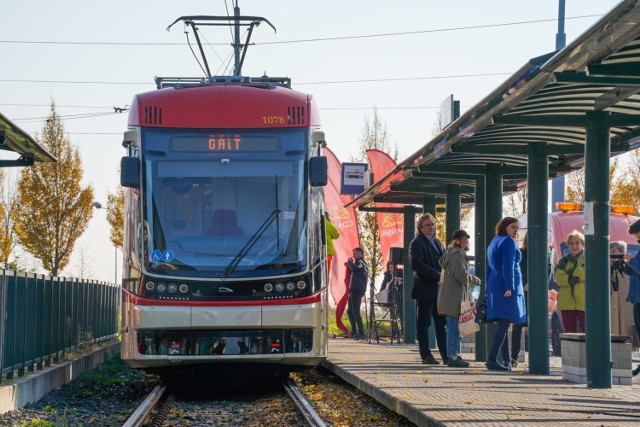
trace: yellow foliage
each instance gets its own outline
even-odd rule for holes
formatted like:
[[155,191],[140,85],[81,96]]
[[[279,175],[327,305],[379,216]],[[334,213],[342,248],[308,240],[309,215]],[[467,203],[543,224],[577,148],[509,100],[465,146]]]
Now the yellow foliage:
[[16,205],[11,217],[14,223],[14,230],[19,241],[26,250],[42,262],[44,268],[54,276],[68,264],[76,241],[86,229],[92,214],[93,190],[91,186],[81,187],[83,172],[79,153],[64,135],[63,127],[52,103],[50,116],[43,127],[42,134],[36,138],[40,144],[58,160],[53,163],[37,163],[22,170],[17,184],[18,192]]
[[115,246],[122,248],[123,242],[124,220],[124,209],[125,193],[123,187],[119,187],[115,193],[108,193],[107,210],[107,220],[111,227],[110,239]]

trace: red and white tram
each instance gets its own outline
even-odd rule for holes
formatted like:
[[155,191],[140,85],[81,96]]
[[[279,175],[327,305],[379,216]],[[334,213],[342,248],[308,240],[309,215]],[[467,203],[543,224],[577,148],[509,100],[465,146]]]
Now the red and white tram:
[[232,76],[197,79],[156,79],[159,90],[134,96],[124,143],[128,153],[121,161],[121,184],[126,187],[122,319],[122,358],[133,367],[170,372],[203,372],[229,368],[233,365],[254,365],[274,371],[316,366],[327,355],[327,279],[322,190],[327,178],[326,158],[321,156],[325,136],[319,129],[319,114],[312,96],[291,90],[289,78],[252,78]]

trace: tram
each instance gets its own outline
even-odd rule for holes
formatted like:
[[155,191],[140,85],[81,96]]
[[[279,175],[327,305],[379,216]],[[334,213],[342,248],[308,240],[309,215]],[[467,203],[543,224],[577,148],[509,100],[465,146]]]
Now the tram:
[[128,153],[121,159],[121,183],[126,189],[125,196],[121,358],[134,368],[180,373],[219,372],[237,364],[272,371],[287,371],[318,365],[327,355],[327,280],[324,226],[323,186],[327,183],[327,162],[322,152],[325,142],[313,96],[293,90],[289,78],[227,76],[204,78],[156,78],[158,90],[134,96],[123,143]]

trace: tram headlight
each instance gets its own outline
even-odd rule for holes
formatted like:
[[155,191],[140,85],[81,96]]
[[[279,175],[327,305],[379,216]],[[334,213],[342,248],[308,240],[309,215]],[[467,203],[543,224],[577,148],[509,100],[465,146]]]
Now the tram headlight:
[[188,285],[184,284],[181,284],[179,287],[179,292],[184,294],[188,292],[189,288]]
[[285,284],[282,282],[277,282],[275,285],[275,291],[278,292],[283,292],[285,288]]
[[176,293],[178,289],[178,286],[174,283],[169,283],[168,287],[167,288],[168,292],[172,294]]
[[166,292],[167,288],[167,285],[165,283],[161,282],[159,282],[156,288],[159,293],[163,293]]
[[295,290],[296,284],[292,281],[288,281],[286,284],[286,290],[289,292],[293,292]]
[[264,291],[269,293],[273,291],[273,284],[271,283],[266,283],[264,286]]
[[155,286],[155,283],[153,282],[146,282],[145,285],[146,290],[150,291],[154,290]]
[[297,285],[298,289],[302,290],[306,288],[306,282],[302,280],[301,280],[297,282]]

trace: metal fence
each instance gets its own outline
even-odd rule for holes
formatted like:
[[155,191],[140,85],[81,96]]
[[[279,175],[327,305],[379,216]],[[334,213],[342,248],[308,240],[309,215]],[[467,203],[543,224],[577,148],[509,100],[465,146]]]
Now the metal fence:
[[94,343],[117,337],[117,313],[119,286],[115,284],[88,280],[47,276],[38,274],[4,270],[0,270],[0,382],[43,368],[61,360],[67,353]]

